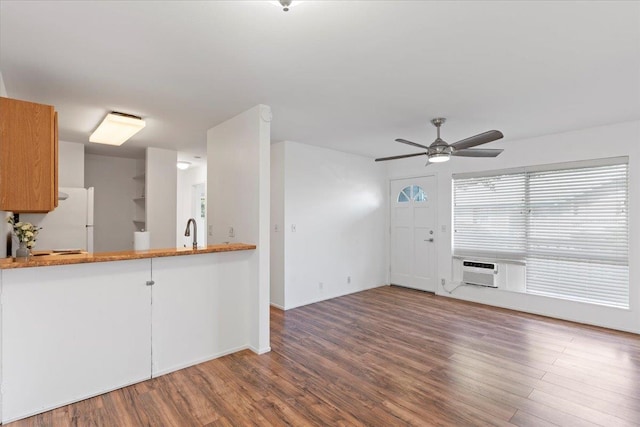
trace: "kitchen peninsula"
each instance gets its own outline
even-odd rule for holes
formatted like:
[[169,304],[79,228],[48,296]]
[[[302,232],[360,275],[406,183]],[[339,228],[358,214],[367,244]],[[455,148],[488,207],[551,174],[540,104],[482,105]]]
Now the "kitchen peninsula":
[[2,422],[5,423],[122,387],[250,347],[251,307],[250,303],[251,263],[256,245],[235,243],[209,246],[197,250],[169,249],[34,257],[29,262],[16,262],[11,259],[0,261],[0,281],[2,300],[2,346],[0,350],[2,366]]

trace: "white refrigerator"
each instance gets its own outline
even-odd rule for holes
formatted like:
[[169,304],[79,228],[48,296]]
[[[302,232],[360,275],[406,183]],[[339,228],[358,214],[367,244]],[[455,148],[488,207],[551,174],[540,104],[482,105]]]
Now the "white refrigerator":
[[20,221],[26,221],[42,227],[38,235],[34,249],[36,251],[54,250],[52,251],[82,250],[92,253],[93,249],[94,188],[81,188],[59,187],[59,204],[54,210],[46,214],[20,214]]

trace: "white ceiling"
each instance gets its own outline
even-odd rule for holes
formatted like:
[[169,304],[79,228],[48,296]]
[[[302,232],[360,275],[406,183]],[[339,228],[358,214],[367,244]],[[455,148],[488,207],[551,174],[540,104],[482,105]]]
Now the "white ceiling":
[[206,130],[259,103],[273,107],[272,140],[296,141],[374,157],[416,152],[413,148],[393,142],[399,137],[429,144],[436,135],[428,120],[439,115],[449,118],[442,135],[449,143],[491,129],[503,130],[505,141],[581,128],[640,119],[640,2],[374,1],[308,1],[286,13],[264,1],[91,1],[0,1],[0,68],[9,96],[57,106],[61,140],[84,143],[105,114],[112,110],[144,116],[148,126],[120,149],[92,144],[92,153],[132,155],[146,146],[178,149],[184,158],[206,155]]

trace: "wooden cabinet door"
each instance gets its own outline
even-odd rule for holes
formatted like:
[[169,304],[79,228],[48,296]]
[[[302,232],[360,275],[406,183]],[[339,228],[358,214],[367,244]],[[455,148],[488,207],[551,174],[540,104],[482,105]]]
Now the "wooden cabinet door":
[[57,135],[55,111],[52,106],[6,98],[0,98],[0,210],[16,212],[49,212],[55,208],[57,195]]
[[54,204],[54,208],[58,206],[59,198],[58,200],[59,192],[58,190],[59,186],[58,178],[59,176],[59,172],[58,168],[59,162],[58,123],[58,114],[56,111],[54,114],[54,142],[53,140],[54,148],[54,184],[53,188]]

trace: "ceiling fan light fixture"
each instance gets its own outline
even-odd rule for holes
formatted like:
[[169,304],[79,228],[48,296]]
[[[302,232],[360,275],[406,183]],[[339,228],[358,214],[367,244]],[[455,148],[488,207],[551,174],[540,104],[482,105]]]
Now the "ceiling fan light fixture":
[[292,8],[299,5],[302,1],[283,0],[276,0],[272,1],[268,2],[274,6],[281,7],[284,12],[288,11]]
[[442,152],[440,153],[434,153],[430,155],[429,154],[428,160],[429,158],[429,163],[442,163],[450,160],[450,153],[446,152]]
[[145,121],[140,117],[117,112],[110,112],[103,120],[93,133],[89,137],[89,142],[120,146],[146,126]]
[[504,150],[500,149],[470,149],[505,137],[500,131],[492,130],[463,139],[451,144],[449,144],[440,137],[440,128],[446,120],[445,118],[435,118],[430,121],[437,129],[437,137],[435,141],[428,146],[400,138],[395,139],[395,141],[425,150],[424,152],[375,159],[375,161],[380,161],[393,160],[424,155],[428,156],[427,166],[431,163],[440,163],[448,161],[451,156],[472,157],[496,157]]

